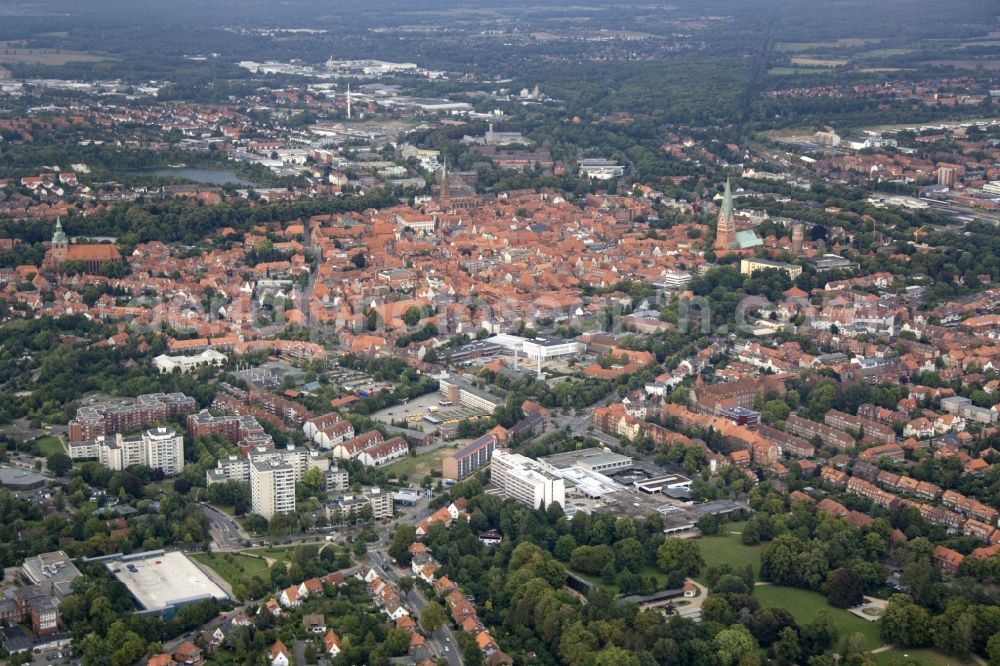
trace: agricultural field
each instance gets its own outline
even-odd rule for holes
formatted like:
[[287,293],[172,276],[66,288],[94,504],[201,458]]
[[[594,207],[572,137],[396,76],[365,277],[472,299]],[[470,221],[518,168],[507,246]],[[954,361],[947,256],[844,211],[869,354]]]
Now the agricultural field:
[[827,69],[788,67],[779,66],[770,68],[767,73],[770,75],[779,76],[806,74],[818,74],[827,72]]
[[37,65],[62,66],[70,62],[102,62],[112,59],[105,56],[89,53],[56,49],[29,49],[10,46],[5,43],[0,43],[0,63],[17,63]]
[[994,71],[1000,71],[1000,60],[959,59],[952,59],[948,60],[933,60],[923,64],[934,66],[950,66],[960,69]]
[[781,42],[776,45],[776,50],[784,52],[793,52],[806,51],[818,49],[829,49],[864,46],[865,44],[880,41],[877,39],[865,39],[845,38],[833,41],[819,42]]
[[793,65],[799,65],[809,67],[828,67],[832,68],[847,65],[850,61],[841,59],[829,59],[799,56],[793,56],[791,60]]

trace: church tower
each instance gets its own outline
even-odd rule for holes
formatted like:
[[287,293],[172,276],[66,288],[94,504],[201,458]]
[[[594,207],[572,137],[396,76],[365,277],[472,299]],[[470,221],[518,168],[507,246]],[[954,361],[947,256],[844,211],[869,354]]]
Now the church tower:
[[793,226],[791,238],[792,253],[798,255],[802,253],[804,233],[803,224],[799,223],[795,223]]
[[731,187],[730,182],[727,178],[722,205],[720,212],[717,225],[715,242],[713,247],[716,251],[723,250],[729,250],[736,242],[736,234]]
[[447,157],[444,158],[442,173],[440,181],[440,192],[439,199],[446,199],[450,196],[447,166]]
[[64,232],[61,223],[61,219],[57,217],[56,227],[52,237],[51,246],[51,253],[52,257],[56,262],[61,263],[66,259],[68,252],[68,237]]

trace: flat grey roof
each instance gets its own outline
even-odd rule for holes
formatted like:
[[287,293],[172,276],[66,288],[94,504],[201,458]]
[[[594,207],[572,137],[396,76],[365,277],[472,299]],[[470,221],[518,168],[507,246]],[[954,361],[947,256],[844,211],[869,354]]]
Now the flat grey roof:
[[144,610],[151,611],[161,611],[185,603],[210,598],[224,600],[230,597],[215,583],[187,556],[179,552],[152,552],[110,561],[105,564],[111,571],[129,590]]
[[31,470],[13,467],[2,466],[0,469],[0,485],[16,489],[23,487],[31,487],[44,484],[46,479],[43,475]]

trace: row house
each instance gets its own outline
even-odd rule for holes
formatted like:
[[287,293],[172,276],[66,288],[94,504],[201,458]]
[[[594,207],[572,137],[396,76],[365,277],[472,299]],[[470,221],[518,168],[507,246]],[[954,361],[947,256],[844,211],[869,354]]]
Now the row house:
[[1000,512],[993,508],[977,500],[971,499],[953,490],[949,490],[944,492],[941,498],[941,502],[944,506],[964,514],[974,519],[997,525],[1000,518]]
[[890,426],[897,421],[901,420],[902,416],[899,412],[881,407],[870,403],[866,403],[859,406],[857,411],[857,415],[862,418],[877,422],[883,425]]
[[829,426],[843,430],[853,431],[859,434],[863,433],[864,438],[871,438],[887,444],[895,443],[896,439],[895,431],[890,427],[874,421],[835,410],[829,410],[824,417],[824,423]]
[[923,499],[932,501],[937,499],[941,495],[942,491],[940,487],[930,482],[922,481],[918,481],[910,477],[898,475],[888,471],[880,471],[877,476],[878,483],[884,487],[896,492],[911,495]]
[[342,422],[344,420],[338,412],[333,411],[319,416],[315,416],[305,421],[303,425],[303,433],[307,439],[314,440],[315,436],[321,431]]
[[883,444],[866,449],[858,454],[858,459],[865,461],[876,461],[885,456],[894,463],[902,463],[905,459],[905,452],[903,448],[896,444]]
[[858,495],[871,501],[875,504],[884,508],[891,508],[897,500],[896,496],[879,488],[870,482],[864,480],[857,477],[852,477],[847,484],[847,492],[851,494]]
[[786,431],[792,434],[811,441],[815,438],[819,439],[824,446],[843,451],[853,449],[855,445],[854,438],[847,432],[792,414],[786,420]]
[[385,441],[365,449],[358,455],[356,459],[363,464],[367,466],[382,466],[407,455],[409,452],[409,446],[406,440],[402,437],[397,436]]
[[960,531],[966,520],[963,516],[940,506],[916,502],[908,499],[902,499],[901,502],[905,505],[917,509],[923,518],[929,522],[945,527],[948,531],[956,533]]
[[801,458],[812,458],[815,454],[815,446],[805,439],[786,432],[781,431],[766,425],[759,425],[757,432],[760,436],[776,445],[780,454],[788,457]]
[[993,541],[993,536],[998,530],[992,525],[988,524],[972,519],[968,519],[962,527],[962,534],[973,537],[981,540],[987,542]]
[[380,431],[376,430],[372,430],[344,441],[333,447],[332,452],[333,457],[343,459],[354,459],[363,451],[384,441],[384,437]]
[[332,449],[339,444],[355,436],[355,431],[353,425],[350,421],[341,421],[320,430],[314,435],[313,440],[319,448],[326,450]]
[[850,476],[845,472],[825,465],[820,471],[820,478],[825,481],[838,488],[842,489],[846,487]]
[[932,561],[933,565],[946,575],[956,575],[960,566],[964,560],[965,556],[955,550],[941,546],[936,546],[932,554]]

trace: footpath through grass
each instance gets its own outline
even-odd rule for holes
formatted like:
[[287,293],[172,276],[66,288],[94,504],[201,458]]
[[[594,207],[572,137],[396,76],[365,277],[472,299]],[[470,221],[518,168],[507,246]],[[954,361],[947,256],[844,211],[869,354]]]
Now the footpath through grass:
[[58,437],[52,436],[48,436],[40,438],[36,441],[40,454],[44,457],[48,457],[55,453],[66,453],[64,446]]

